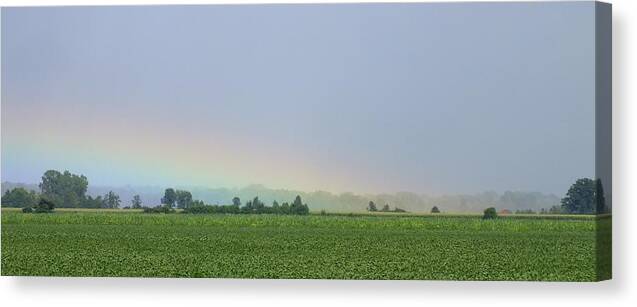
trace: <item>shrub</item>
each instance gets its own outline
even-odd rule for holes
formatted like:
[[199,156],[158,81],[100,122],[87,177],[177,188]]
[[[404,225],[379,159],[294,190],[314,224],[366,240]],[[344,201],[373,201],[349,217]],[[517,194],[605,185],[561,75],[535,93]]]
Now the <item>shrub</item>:
[[25,213],[32,213],[33,211],[34,210],[30,207],[24,207],[26,208],[22,208],[22,212]]
[[493,207],[491,207],[484,210],[483,220],[484,219],[493,219],[497,218],[497,213],[495,208]]
[[54,202],[46,198],[41,198],[38,203],[35,207],[33,212],[36,213],[50,213],[54,211],[55,206]]
[[173,209],[171,205],[165,204],[165,205],[154,207],[143,207],[143,212],[146,213],[162,213],[166,214],[173,213],[177,212]]
[[438,207],[437,206],[433,206],[431,210],[431,213],[440,213],[440,211]]

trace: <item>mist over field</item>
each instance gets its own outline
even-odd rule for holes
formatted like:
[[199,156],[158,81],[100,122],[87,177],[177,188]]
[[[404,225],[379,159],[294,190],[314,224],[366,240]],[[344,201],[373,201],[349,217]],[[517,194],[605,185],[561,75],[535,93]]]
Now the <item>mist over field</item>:
[[[275,200],[280,202],[293,200],[296,195],[300,195],[312,211],[327,210],[331,212],[358,212],[365,211],[370,200],[381,206],[389,204],[391,208],[397,207],[412,212],[429,212],[434,205],[444,212],[481,212],[487,207],[494,206],[499,209],[520,210],[530,210],[538,211],[543,208],[547,209],[555,205],[560,205],[560,197],[536,192],[506,191],[501,193],[490,191],[477,194],[449,195],[429,195],[404,192],[389,194],[362,194],[347,193],[335,194],[324,191],[307,192],[282,189],[271,189],[261,185],[252,185],[237,189],[190,187],[176,187],[189,190],[195,198],[210,204],[226,205],[231,203],[232,198],[236,196],[245,202],[257,196],[269,206]],[[87,194],[95,197],[113,191],[119,195],[122,201],[122,206],[129,206],[134,195],[140,195],[145,205],[152,206],[159,205],[165,189],[161,187],[140,187],[126,186],[122,187],[96,186],[89,185]],[[7,182],[2,182],[2,193],[15,187],[23,187],[30,190],[39,191],[38,184],[22,184]]]
[[[90,177],[90,186],[119,186],[244,187],[257,183],[270,187],[302,191],[330,191],[306,194],[313,209],[360,207],[372,197],[340,194],[349,190],[357,195],[388,193],[393,196],[377,196],[379,205],[385,202],[414,210],[440,203],[444,210],[474,210],[478,203],[499,202],[502,196],[482,191],[535,191],[562,196],[576,179],[595,177],[594,36],[587,33],[594,7],[585,3],[540,5],[526,4],[493,6],[486,4],[463,5],[450,3],[431,9],[421,4],[367,4],[275,6],[193,6],[2,8],[2,181],[37,183],[45,169],[67,170]],[[206,202],[225,202],[236,193],[242,197],[288,198],[287,193],[250,187],[234,191],[200,189],[192,193]],[[557,203],[553,196],[523,196],[508,206],[532,207]],[[138,192],[156,204],[160,193],[152,189]],[[407,190],[415,194],[393,194]]]

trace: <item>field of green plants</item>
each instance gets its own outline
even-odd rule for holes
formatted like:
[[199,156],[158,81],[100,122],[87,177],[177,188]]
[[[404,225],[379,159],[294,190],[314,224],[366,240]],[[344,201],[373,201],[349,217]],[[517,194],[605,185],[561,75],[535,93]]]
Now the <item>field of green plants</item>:
[[489,280],[592,281],[610,277],[610,217],[596,218],[590,216],[573,218],[501,218],[483,221],[479,216],[410,215],[319,215],[297,216],[267,215],[226,215],[146,214],[124,210],[114,211],[60,211],[50,214],[24,214],[18,211],[2,210],[1,275],[60,276],[110,276],[256,278]]

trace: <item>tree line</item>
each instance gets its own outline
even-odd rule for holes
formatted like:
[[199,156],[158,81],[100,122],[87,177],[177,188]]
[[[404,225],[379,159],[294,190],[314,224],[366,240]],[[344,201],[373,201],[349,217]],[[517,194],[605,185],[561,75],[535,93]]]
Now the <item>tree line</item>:
[[[94,197],[87,194],[88,180],[84,175],[73,174],[68,171],[61,172],[54,170],[48,170],[43,174],[41,183],[39,183],[39,192],[33,191],[18,187],[6,191],[1,200],[2,207],[30,208],[34,212],[45,212],[51,208],[93,208],[116,209],[122,205],[119,195],[111,191],[99,196]],[[293,202],[280,204],[275,200],[271,206],[267,206],[257,197],[243,204],[238,196],[232,200],[232,205],[208,205],[200,200],[194,200],[190,191],[168,188],[161,199],[162,206],[156,207],[144,207],[140,195],[134,195],[129,205],[122,207],[126,209],[144,209],[148,212],[170,212],[176,208],[182,209],[187,213],[242,213],[303,214],[309,213],[309,209],[306,204],[301,201],[301,196],[297,195]],[[539,210],[539,214],[586,214],[603,213],[611,211],[606,205],[602,183],[600,179],[580,178],[575,181],[561,200],[561,205]],[[391,209],[388,203],[379,210],[374,201],[370,201],[366,209],[371,212],[407,212],[397,207]],[[523,214],[537,213],[536,211],[519,209],[514,213]],[[440,213],[438,207],[434,206],[430,213]]]
[[2,198],[2,207],[31,208],[35,212],[44,212],[44,208],[69,208],[108,208],[115,209],[120,207],[121,203],[120,197],[111,190],[103,196],[94,197],[87,195],[88,179],[83,175],[79,175],[73,174],[68,171],[61,172],[54,170],[49,170],[44,173],[38,186],[40,190],[39,192],[29,191],[21,187],[19,187],[6,191]]
[[309,209],[308,205],[302,202],[301,198],[298,194],[292,203],[283,202],[280,206],[276,199],[271,206],[266,206],[257,196],[243,204],[239,197],[233,197],[231,205],[209,205],[200,200],[194,200],[190,191],[168,188],[164,191],[164,195],[161,199],[162,205],[157,207],[143,207],[144,213],[172,213],[176,212],[175,208],[182,209],[182,213],[193,214],[274,214],[297,215],[305,215],[309,214]]
[[[88,180],[84,175],[73,174],[68,171],[61,172],[54,170],[48,170],[43,174],[41,182],[38,186],[41,192],[29,191],[21,187],[17,187],[6,191],[2,198],[2,207],[10,207],[23,208],[23,212],[50,212],[56,208],[73,208],[118,209],[121,205],[121,199],[115,192],[111,191],[102,196],[93,197],[87,194]],[[243,204],[239,198],[235,197],[232,201],[232,205],[208,205],[200,200],[194,200],[190,191],[168,188],[161,199],[161,206],[153,207],[144,206],[140,195],[134,195],[129,206],[123,206],[123,209],[142,209],[146,212],[153,213],[168,213],[175,212],[175,208],[182,209],[184,213],[214,213],[293,214],[300,215],[309,214],[309,206],[303,202],[298,194],[292,203],[285,202],[280,205],[275,200],[271,206],[267,206],[257,197]]]
[[367,210],[367,211],[372,212],[407,212],[407,211],[400,208],[396,207],[393,209],[390,208],[389,204],[386,204],[379,210],[373,200],[368,203]]

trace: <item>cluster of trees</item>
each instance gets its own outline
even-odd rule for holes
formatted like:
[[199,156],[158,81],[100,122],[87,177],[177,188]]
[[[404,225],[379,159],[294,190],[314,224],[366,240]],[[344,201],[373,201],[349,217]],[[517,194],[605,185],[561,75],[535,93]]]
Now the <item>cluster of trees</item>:
[[281,205],[277,201],[273,201],[272,206],[267,206],[257,197],[247,202],[243,206],[239,197],[234,197],[232,201],[232,205],[206,205],[201,201],[193,201],[190,206],[184,208],[184,213],[190,213],[197,214],[210,213],[253,214],[272,214],[295,215],[305,215],[309,214],[309,209],[308,205],[302,202],[301,198],[298,194],[292,203],[283,202]]
[[[547,209],[542,207],[538,214],[598,214],[608,212],[609,208],[606,206],[604,192],[602,183],[600,179],[580,178],[573,183],[567,192],[564,198],[561,199],[561,206],[555,205]],[[484,219],[498,217],[494,211],[489,208],[484,211]],[[517,209],[514,214],[537,214],[537,211],[530,209]]]
[[177,207],[175,208],[183,209],[187,208],[193,205],[195,202],[193,199],[191,192],[183,190],[169,188],[165,190],[164,195],[161,199],[161,203],[172,208]]
[[493,219],[497,218],[497,213],[495,208],[494,207],[490,207],[486,209],[485,209],[483,213],[483,219]]
[[386,204],[379,210],[378,210],[374,201],[369,201],[367,208],[367,211],[372,212],[405,212],[407,211],[397,207],[396,207],[392,210],[389,205],[390,204]]
[[595,180],[587,178],[582,178],[577,180],[568,190],[565,197],[561,199],[561,210],[563,213],[576,214],[581,214],[604,213],[609,211],[606,205],[603,187],[600,179]]
[[[2,207],[30,208],[35,208],[39,206],[42,199],[52,204],[52,206],[60,208],[108,208],[113,209],[120,208],[121,202],[119,195],[111,191],[102,196],[93,197],[87,194],[88,182],[86,176],[73,174],[68,171],[62,172],[54,170],[48,170],[43,174],[41,183],[38,185],[40,192],[25,189],[21,187],[17,187],[6,191],[2,198]],[[133,199],[132,204],[132,208],[142,208],[142,200],[137,194]]]

